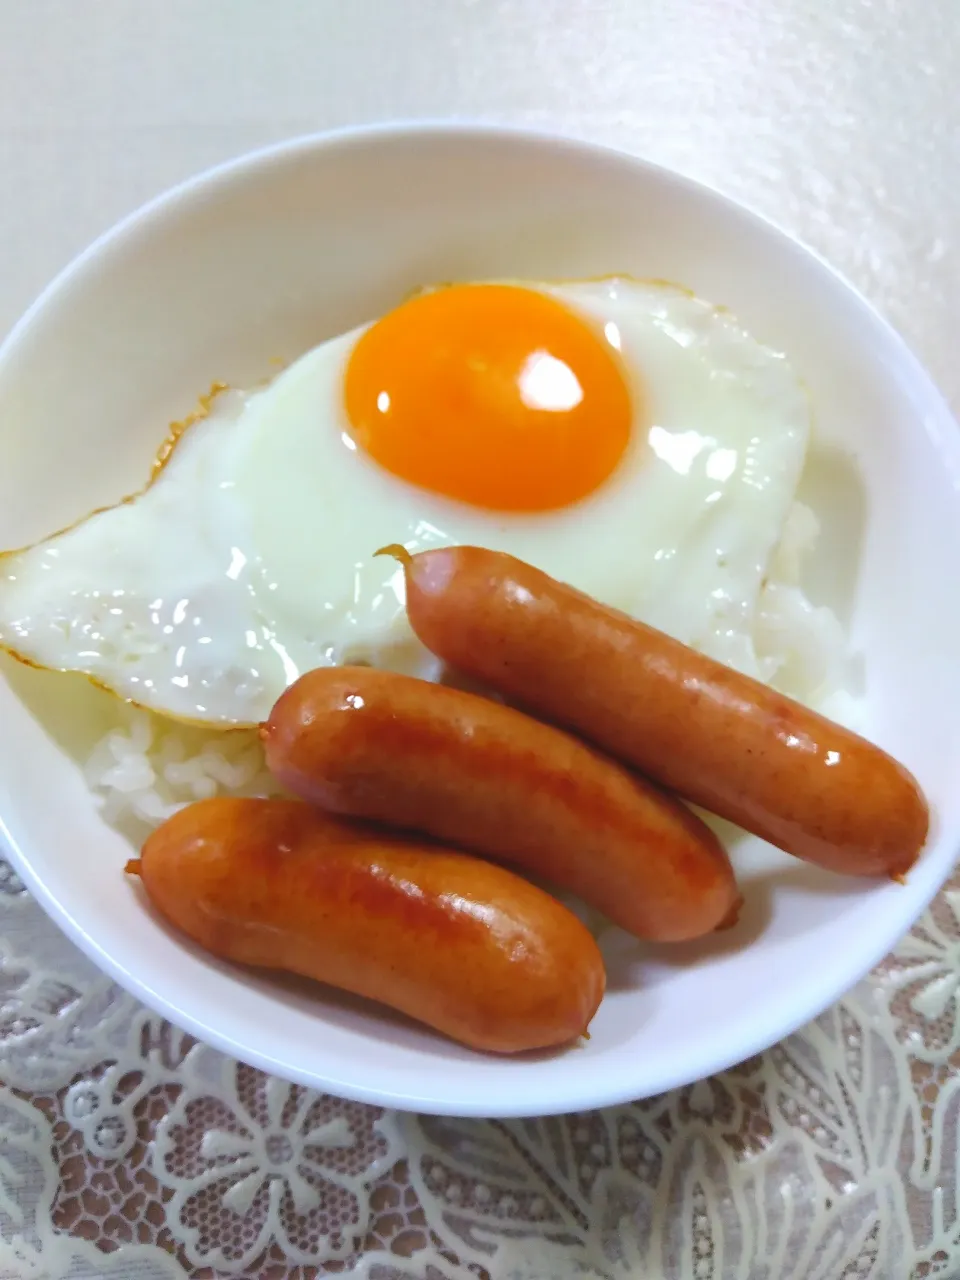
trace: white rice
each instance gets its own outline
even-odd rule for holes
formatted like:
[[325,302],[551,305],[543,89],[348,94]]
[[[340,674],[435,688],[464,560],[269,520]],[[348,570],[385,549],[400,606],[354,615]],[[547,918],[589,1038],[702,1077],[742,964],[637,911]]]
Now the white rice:
[[[244,796],[266,796],[279,790],[266,770],[262,748],[255,731],[212,731],[180,725],[150,712],[117,704],[115,726],[97,743],[84,768],[87,783],[100,799],[105,821],[140,839],[187,803],[222,793]],[[847,656],[846,640],[839,620],[829,608],[813,606],[800,586],[803,561],[815,544],[820,527],[812,510],[797,502],[790,513],[758,603],[753,639],[762,679],[847,724],[856,723],[858,707],[843,687]]]
[[185,805],[223,793],[244,796],[266,796],[278,790],[266,769],[261,745],[254,730],[216,732],[177,724],[151,712],[117,704],[117,725],[98,741],[86,763],[84,772],[87,783],[100,798],[105,821],[134,835],[157,826]]

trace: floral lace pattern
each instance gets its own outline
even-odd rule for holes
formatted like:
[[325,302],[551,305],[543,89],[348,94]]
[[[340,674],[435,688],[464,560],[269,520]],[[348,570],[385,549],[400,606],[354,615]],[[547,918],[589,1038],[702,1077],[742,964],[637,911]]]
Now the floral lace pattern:
[[666,1095],[606,1111],[537,1120],[479,1121],[393,1114],[287,1084],[225,1057],[156,1018],[95,971],[45,918],[7,864],[0,866],[0,1280],[168,1280],[181,1276],[298,1278],[338,1274],[377,1280],[612,1280],[648,1276],[706,1280],[959,1280],[960,1204],[956,1195],[960,1133],[960,875],[954,879],[896,951],[847,998],[787,1041],[728,1072]]

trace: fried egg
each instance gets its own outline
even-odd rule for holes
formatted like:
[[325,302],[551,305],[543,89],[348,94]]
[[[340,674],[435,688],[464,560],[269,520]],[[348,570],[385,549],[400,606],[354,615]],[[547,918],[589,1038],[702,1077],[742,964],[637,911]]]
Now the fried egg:
[[808,399],[785,358],[754,340],[729,314],[671,285],[612,279],[577,284],[456,284],[421,293],[370,325],[321,343],[260,390],[224,392],[179,436],[145,491],[26,550],[0,556],[0,646],[42,667],[83,672],[122,697],[172,717],[223,726],[258,723],[287,684],[312,667],[358,661],[435,678],[439,672],[405,620],[402,572],[393,561],[373,554],[386,543],[402,543],[411,552],[449,544],[475,544],[508,552],[744,671],[756,671],[752,637],[762,582],[793,502],[810,431]]

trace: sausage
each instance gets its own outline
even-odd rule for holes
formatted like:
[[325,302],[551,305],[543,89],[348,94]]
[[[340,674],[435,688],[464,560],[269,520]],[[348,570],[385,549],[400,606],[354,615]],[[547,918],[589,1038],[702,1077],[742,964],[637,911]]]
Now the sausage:
[[908,771],[876,746],[779,693],[586,596],[511,556],[473,547],[454,547],[410,555],[401,548],[389,548],[405,565],[407,613],[414,632],[437,656],[544,718],[569,727],[689,801],[731,821],[796,856],[845,874],[902,876],[914,863],[925,841],[930,817],[924,796]]
[[382,1002],[475,1049],[506,1053],[565,1045],[585,1033],[604,993],[605,973],[598,947],[583,923],[549,895],[505,869],[462,854],[329,817],[297,801],[217,797],[188,806],[155,830],[126,870],[141,877],[150,901],[167,920],[213,954],[231,961],[291,972]]
[[358,667],[318,669],[303,676],[282,695],[261,731],[268,767],[286,789],[328,810],[425,832],[445,842],[508,862],[573,892],[633,934],[648,940],[675,941],[698,937],[730,921],[740,900],[729,859],[712,831],[685,806],[565,732],[475,694],[384,671]]

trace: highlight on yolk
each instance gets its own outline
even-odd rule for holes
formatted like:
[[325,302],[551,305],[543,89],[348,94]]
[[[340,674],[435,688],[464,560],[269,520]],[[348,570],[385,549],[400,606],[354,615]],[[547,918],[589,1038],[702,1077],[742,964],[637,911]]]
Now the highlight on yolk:
[[467,503],[496,510],[539,511],[571,505],[600,486],[615,469],[631,437],[632,408],[623,362],[605,335],[556,299],[519,285],[471,284],[445,287],[413,298],[379,320],[358,339],[345,372],[344,397],[350,431],[356,443],[386,469],[410,483]]

